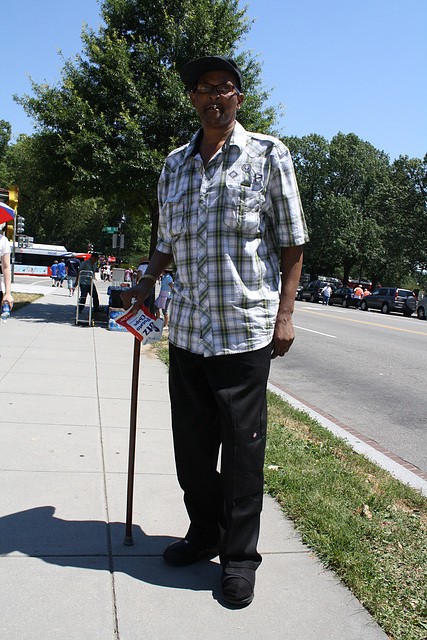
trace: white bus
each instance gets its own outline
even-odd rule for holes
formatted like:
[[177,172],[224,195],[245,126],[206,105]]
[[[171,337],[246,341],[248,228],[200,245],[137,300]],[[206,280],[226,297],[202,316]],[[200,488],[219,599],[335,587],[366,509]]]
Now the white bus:
[[25,275],[46,276],[50,276],[50,268],[55,260],[59,261],[63,258],[69,257],[65,246],[33,243],[32,247],[18,247],[15,243],[15,252],[14,275]]

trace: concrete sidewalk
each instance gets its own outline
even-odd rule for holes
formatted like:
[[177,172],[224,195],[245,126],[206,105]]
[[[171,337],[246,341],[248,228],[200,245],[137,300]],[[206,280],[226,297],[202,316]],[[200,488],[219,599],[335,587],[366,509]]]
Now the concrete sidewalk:
[[[74,326],[75,301],[65,289],[53,289],[50,294],[13,314],[8,324],[0,324],[0,531],[1,637],[7,640],[116,640],[207,640],[276,638],[282,640],[378,640],[388,638],[341,582],[316,559],[271,499],[266,497],[259,548],[264,560],[258,571],[254,603],[245,609],[234,610],[221,603],[219,559],[203,561],[184,569],[167,566],[161,555],[165,545],[186,533],[188,521],[174,470],[166,367],[143,346],[141,361],[133,527],[134,547],[124,547],[130,400],[133,340],[130,334],[107,331],[106,326]],[[104,283],[98,284],[102,305],[107,302]]]

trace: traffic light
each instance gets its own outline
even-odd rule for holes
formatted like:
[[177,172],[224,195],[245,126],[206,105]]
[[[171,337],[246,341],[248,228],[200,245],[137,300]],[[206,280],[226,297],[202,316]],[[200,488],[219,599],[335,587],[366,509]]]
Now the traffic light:
[[6,224],[6,236],[8,240],[13,240],[14,233],[14,229],[13,224],[14,226],[14,221],[8,221]]
[[[16,217],[17,212],[17,208],[20,201],[18,194],[20,188],[16,185],[11,185],[8,190],[8,203],[14,211]],[[14,220],[7,222],[6,235],[9,240],[13,240],[14,232]]]
[[91,242],[88,246],[88,253],[92,254],[94,251],[93,243],[92,245]]
[[17,216],[17,220],[16,231],[17,235],[22,235],[24,234],[25,226],[25,218],[19,215]]
[[9,188],[9,193],[8,198],[10,206],[16,210],[17,205],[20,201],[18,194],[20,188],[16,185],[11,185]]

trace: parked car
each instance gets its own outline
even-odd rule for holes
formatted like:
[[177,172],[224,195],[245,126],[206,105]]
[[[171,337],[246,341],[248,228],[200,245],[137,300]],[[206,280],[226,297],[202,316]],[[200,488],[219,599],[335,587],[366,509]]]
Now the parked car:
[[391,312],[401,312],[406,316],[410,317],[417,307],[417,300],[413,291],[399,288],[384,287],[380,287],[371,294],[367,295],[361,302],[360,307],[362,310],[377,309],[385,314]]
[[338,288],[334,291],[332,293],[329,300],[329,305],[339,304],[346,308],[350,306],[357,306],[357,302],[360,301],[353,298],[353,289],[347,286],[343,286]]
[[[298,300],[306,300],[312,302],[319,302],[319,300],[322,300],[322,295],[321,290],[326,286],[327,282],[318,280],[310,282],[306,287],[303,287],[298,293]],[[330,283],[333,292],[336,287]]]
[[418,301],[417,312],[417,317],[421,320],[426,320],[427,318],[427,296],[426,293],[422,299]]

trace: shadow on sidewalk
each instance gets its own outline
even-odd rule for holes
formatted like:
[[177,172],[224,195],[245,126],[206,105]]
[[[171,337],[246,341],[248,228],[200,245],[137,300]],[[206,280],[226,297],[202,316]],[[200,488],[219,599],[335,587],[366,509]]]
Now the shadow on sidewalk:
[[13,313],[12,318],[34,322],[49,322],[74,323],[76,312],[76,304],[71,303],[66,305],[53,303],[47,304],[34,301]]
[[216,563],[204,560],[188,567],[172,567],[167,565],[161,556],[164,548],[177,539],[169,536],[148,536],[138,525],[133,525],[133,534],[135,545],[130,552],[128,547],[123,546],[123,552],[108,552],[109,531],[113,545],[117,550],[117,541],[123,541],[125,533],[125,524],[120,522],[107,523],[103,521],[74,521],[64,520],[54,517],[55,510],[54,506],[42,506],[0,517],[0,557],[17,551],[29,557],[38,558],[50,564],[95,570],[100,569],[105,570],[105,565],[92,562],[96,556],[110,557],[110,571],[125,573],[135,579],[160,586],[179,589],[212,591],[215,599],[220,580],[221,567]]
[[[75,325],[76,311],[76,298],[73,302],[70,297],[70,304],[54,304],[56,303],[45,304],[34,302],[25,306],[13,313],[12,320],[15,318],[21,321],[26,321],[38,323],[50,323]],[[102,312],[93,312],[93,316],[96,325],[103,325],[107,326],[107,315],[106,311]],[[88,327],[89,307],[87,303],[84,309],[80,316],[81,322],[78,326]]]

